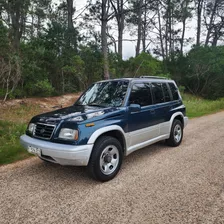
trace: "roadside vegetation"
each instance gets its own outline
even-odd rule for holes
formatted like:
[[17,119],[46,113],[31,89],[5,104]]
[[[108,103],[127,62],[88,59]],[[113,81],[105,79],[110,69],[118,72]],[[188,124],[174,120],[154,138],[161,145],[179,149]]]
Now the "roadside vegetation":
[[26,151],[20,146],[19,139],[20,135],[21,135],[25,132],[26,128],[26,124],[22,123],[17,123],[6,121],[1,121],[0,119],[0,140],[1,144],[0,149],[0,165],[5,164],[11,163],[13,162],[27,158],[30,156],[27,151]]
[[221,111],[222,110],[224,110],[224,98],[222,98],[215,100],[209,100],[194,96],[195,95],[188,94],[184,93],[186,94],[182,94],[182,97],[185,105],[187,109],[187,116],[190,118],[198,117],[209,114]]

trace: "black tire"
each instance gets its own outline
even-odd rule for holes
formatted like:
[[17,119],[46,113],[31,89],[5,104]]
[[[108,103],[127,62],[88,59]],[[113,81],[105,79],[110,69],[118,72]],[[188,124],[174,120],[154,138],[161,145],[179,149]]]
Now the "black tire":
[[112,179],[116,176],[120,169],[123,159],[123,152],[122,147],[120,143],[117,139],[110,136],[101,136],[96,142],[93,148],[93,149],[88,166],[88,170],[90,175],[95,179],[104,182],[104,181],[108,181]]
[[[183,135],[183,125],[181,121],[176,119],[173,122],[170,133],[170,135],[169,139],[166,140],[167,145],[174,147],[176,147],[180,145],[182,141]],[[180,131],[180,137],[179,134],[178,135],[179,132],[177,131]]]

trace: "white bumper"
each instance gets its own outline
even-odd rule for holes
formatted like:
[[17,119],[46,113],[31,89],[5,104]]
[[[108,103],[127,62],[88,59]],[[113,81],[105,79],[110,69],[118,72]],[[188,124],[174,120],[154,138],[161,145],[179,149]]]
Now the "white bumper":
[[21,144],[28,150],[29,146],[41,149],[41,155],[40,157],[45,160],[63,165],[85,166],[89,164],[88,163],[92,150],[93,146],[93,144],[81,145],[77,146],[75,145],[71,145],[55,143],[50,142],[33,138],[30,137],[26,135],[21,135],[20,140]]

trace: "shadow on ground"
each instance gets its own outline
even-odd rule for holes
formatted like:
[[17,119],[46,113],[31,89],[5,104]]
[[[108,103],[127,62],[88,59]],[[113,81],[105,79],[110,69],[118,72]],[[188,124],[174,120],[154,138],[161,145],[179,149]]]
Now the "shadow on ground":
[[[66,182],[69,184],[74,183],[78,183],[84,187],[95,184],[101,184],[89,177],[86,167],[81,167],[63,166],[44,161],[37,159],[34,163],[30,163],[30,165],[23,168],[23,172],[24,172],[28,175],[37,175],[38,182],[43,182],[47,183],[48,181],[52,181],[52,177],[60,186],[60,182],[64,183]],[[118,175],[113,181],[120,181],[120,175],[125,173],[125,175],[129,175],[129,169],[135,169],[142,160],[147,159],[151,159],[159,153],[167,151],[165,150],[170,150],[170,148],[166,146],[163,141],[144,148],[135,152],[124,158],[121,170]]]

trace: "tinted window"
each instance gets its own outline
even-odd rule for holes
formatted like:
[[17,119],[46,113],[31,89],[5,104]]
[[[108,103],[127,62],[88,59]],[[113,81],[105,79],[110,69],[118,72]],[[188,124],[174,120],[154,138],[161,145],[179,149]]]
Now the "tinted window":
[[173,100],[178,100],[179,98],[178,90],[176,86],[175,87],[174,83],[169,83],[170,89],[173,96]]
[[135,85],[133,85],[129,100],[129,104],[139,104],[141,106],[145,106],[150,105],[152,104],[152,100],[150,88],[149,84],[145,83],[133,84]]
[[152,92],[154,96],[154,102],[155,104],[159,103],[163,103],[164,101],[164,97],[162,88],[162,84],[160,83],[152,83]]
[[171,98],[170,93],[168,87],[166,83],[162,83],[162,85],[164,96],[165,102],[171,101]]

